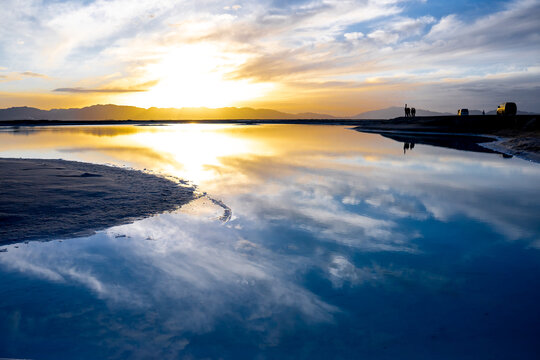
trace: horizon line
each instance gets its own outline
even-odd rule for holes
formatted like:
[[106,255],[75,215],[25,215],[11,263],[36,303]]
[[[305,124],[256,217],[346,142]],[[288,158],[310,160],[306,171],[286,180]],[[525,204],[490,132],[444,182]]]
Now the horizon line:
[[[13,106],[2,108],[0,110],[4,110],[20,108],[26,108],[35,109],[43,111],[66,110],[80,110],[82,109],[100,106],[109,106],[134,108],[147,110],[154,109],[158,109],[167,110],[171,109],[178,110],[188,109],[207,110],[238,109],[263,110],[277,112],[290,115],[300,115],[310,113],[329,116],[337,118],[354,116],[370,112],[372,112],[393,109],[401,109],[403,106],[392,105],[387,107],[355,112],[351,115],[333,115],[321,112],[313,111],[290,112],[268,108],[260,108],[248,106],[235,106],[213,107],[202,106],[198,107],[158,107],[156,106],[144,107],[132,105],[127,105],[108,103],[97,103],[95,104],[79,107],[51,108],[49,109],[26,105],[20,106]],[[417,110],[446,114],[454,114],[448,111],[435,110],[422,108],[417,108]],[[482,111],[478,109],[473,109],[473,111]]]

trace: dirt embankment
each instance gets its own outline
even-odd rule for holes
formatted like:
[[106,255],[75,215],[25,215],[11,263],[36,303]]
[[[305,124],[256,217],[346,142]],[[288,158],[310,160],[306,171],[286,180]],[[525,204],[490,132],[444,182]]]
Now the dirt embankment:
[[407,118],[403,117],[389,120],[365,120],[355,129],[359,131],[382,132],[417,133],[450,134],[459,134],[492,135],[494,142],[482,144],[491,149],[508,154],[522,157],[533,161],[540,162],[540,115],[495,116],[485,115],[477,116],[448,116]]

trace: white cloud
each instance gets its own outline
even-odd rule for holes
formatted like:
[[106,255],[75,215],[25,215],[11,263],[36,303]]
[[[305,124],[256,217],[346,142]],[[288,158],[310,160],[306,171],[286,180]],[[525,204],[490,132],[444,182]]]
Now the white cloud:
[[419,35],[424,28],[428,25],[437,22],[435,18],[431,16],[424,16],[419,18],[407,18],[397,19],[389,24],[389,28],[402,34],[406,36]]
[[381,42],[385,44],[392,44],[396,43],[399,39],[399,35],[398,34],[382,30],[377,30],[373,32],[372,32],[366,36],[368,37],[379,42]]
[[360,39],[364,37],[364,34],[360,32],[352,32],[350,33],[345,33],[344,36],[347,40],[352,41]]
[[342,199],[342,203],[348,205],[357,205],[361,203],[361,200],[358,199],[352,196],[347,196]]
[[351,286],[356,286],[361,284],[366,281],[371,281],[376,280],[378,276],[374,269],[364,268],[360,269],[354,266],[351,262],[341,255],[335,255],[328,267],[328,274],[333,286],[336,288],[340,288],[347,284]]

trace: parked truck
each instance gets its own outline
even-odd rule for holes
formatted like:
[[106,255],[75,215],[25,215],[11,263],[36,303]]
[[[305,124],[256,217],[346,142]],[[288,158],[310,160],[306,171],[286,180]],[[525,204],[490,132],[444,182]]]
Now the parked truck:
[[507,103],[500,104],[497,109],[497,115],[516,115],[517,113],[517,106],[515,103],[511,102],[505,102]]

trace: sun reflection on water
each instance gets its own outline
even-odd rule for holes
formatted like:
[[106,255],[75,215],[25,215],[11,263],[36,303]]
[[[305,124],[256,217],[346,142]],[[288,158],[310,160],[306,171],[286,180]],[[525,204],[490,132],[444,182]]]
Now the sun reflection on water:
[[128,135],[121,141],[151,149],[156,152],[163,154],[174,161],[160,164],[160,170],[168,174],[184,177],[196,183],[209,180],[215,177],[215,167],[221,165],[220,158],[235,156],[244,156],[248,154],[267,154],[271,153],[270,149],[262,144],[251,139],[232,134],[226,131],[231,126],[223,125],[207,125],[193,124],[191,125],[179,125],[168,127],[166,131],[156,133],[144,132]]

